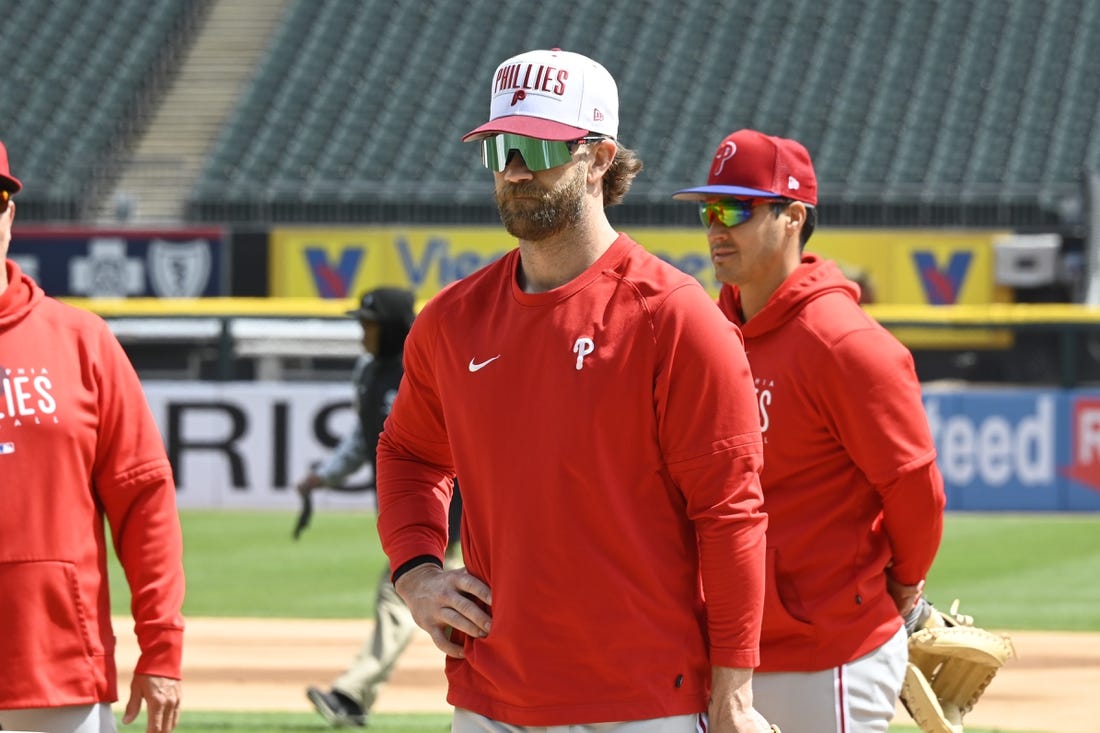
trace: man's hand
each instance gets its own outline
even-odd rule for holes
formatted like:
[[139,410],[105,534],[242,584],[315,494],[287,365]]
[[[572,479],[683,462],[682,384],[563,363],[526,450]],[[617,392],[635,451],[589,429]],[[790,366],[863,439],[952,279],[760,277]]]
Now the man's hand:
[[178,723],[181,694],[181,680],[142,674],[135,674],[131,684],[131,692],[122,721],[126,725],[135,720],[141,709],[143,700],[147,701],[147,733],[171,733]]
[[296,484],[296,488],[299,494],[304,496],[313,490],[320,488],[324,485],[324,479],[316,473],[310,472]]
[[895,580],[889,572],[887,572],[887,589],[901,616],[906,617],[914,608],[922,596],[925,581],[923,580],[913,585],[904,585]]
[[708,731],[715,733],[771,733],[773,729],[763,716],[753,708],[751,683],[752,679],[752,670],[747,668],[712,667],[712,694],[708,714],[709,722]]
[[450,640],[450,629],[456,629],[474,638],[483,638],[489,634],[492,618],[476,601],[491,605],[491,590],[486,584],[463,569],[445,570],[429,563],[415,567],[398,578],[395,588],[408,607],[417,625],[428,632],[436,646],[450,657],[464,658],[463,646]]
[[325,485],[323,480],[316,472],[312,471],[296,484],[296,489],[301,498],[301,507],[292,535],[295,540],[299,539],[302,533],[309,525],[313,511],[311,492]]

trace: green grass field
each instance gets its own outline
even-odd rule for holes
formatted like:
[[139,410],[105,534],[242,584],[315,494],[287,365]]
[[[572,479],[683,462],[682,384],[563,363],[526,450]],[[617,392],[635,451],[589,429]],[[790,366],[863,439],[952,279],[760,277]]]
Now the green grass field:
[[[250,733],[307,731],[316,732],[332,729],[316,715],[300,713],[252,713],[198,712],[184,711],[176,731],[180,733]],[[445,714],[377,714],[371,718],[369,729],[372,733],[445,733],[450,730],[450,716]],[[130,726],[118,725],[121,733],[144,730],[144,714]],[[892,725],[889,733],[920,733],[918,728],[905,725]],[[1002,733],[998,730],[968,727],[966,733]],[[1036,731],[1028,732],[1013,731],[1012,733],[1042,733]]]
[[[374,585],[386,561],[380,549],[371,512],[318,512],[300,541],[290,539],[294,518],[289,512],[185,511],[181,513],[185,542],[185,567],[188,578],[185,616],[304,618],[363,618],[372,614]],[[955,597],[962,600],[962,611],[977,617],[982,625],[994,629],[1100,631],[1100,525],[1100,515],[1010,514],[950,514],[946,518],[944,538],[925,590],[931,600],[945,609]],[[186,710],[178,730],[182,733],[255,733],[259,731],[321,731],[327,727],[317,716],[302,714],[208,713]],[[450,726],[446,715],[377,715],[370,728],[377,733],[436,733]],[[111,568],[114,613],[127,615],[129,598],[118,566]],[[917,733],[915,728],[898,725],[891,728],[898,733]],[[968,733],[997,732],[968,728]],[[122,730],[143,730],[136,724]]]
[[[187,713],[182,716],[177,733],[249,733],[309,731],[316,732],[332,729],[315,715],[296,713],[251,713],[247,714],[211,713]],[[379,714],[371,718],[369,729],[372,733],[445,733],[450,730],[450,716],[445,714],[417,715],[393,715]],[[920,733],[916,727],[891,725],[890,733]],[[966,733],[1001,733],[996,730],[968,728]],[[144,717],[128,727],[136,731],[144,730]],[[120,726],[121,733],[127,733],[127,727]]]
[[[294,518],[288,512],[182,511],[181,516],[185,541],[185,565],[188,583],[184,614],[194,616],[299,618],[358,618],[372,614],[374,586],[384,563],[371,512],[320,512],[298,542],[290,539]],[[962,599],[962,610],[979,618],[983,625],[995,628],[1100,631],[1100,533],[1100,515],[1014,514],[951,514],[946,518],[943,542],[927,582],[926,595],[944,609],[956,598]],[[129,598],[120,569],[112,567],[113,612],[127,615]]]

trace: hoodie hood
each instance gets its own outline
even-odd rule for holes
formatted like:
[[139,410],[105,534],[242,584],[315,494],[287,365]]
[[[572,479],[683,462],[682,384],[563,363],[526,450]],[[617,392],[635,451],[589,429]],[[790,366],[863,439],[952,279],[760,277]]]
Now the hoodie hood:
[[16,325],[25,318],[44,297],[44,292],[29,276],[25,275],[13,260],[4,260],[3,265],[6,270],[8,281],[8,286],[0,295],[0,332],[6,331]]
[[849,299],[858,306],[860,291],[858,285],[845,277],[835,262],[823,259],[815,254],[804,254],[801,263],[771,296],[764,308],[747,323],[743,321],[739,289],[735,286],[723,285],[720,291],[718,304],[725,315],[740,327],[746,338],[759,336],[776,329],[797,316],[808,303],[825,295],[834,293]]

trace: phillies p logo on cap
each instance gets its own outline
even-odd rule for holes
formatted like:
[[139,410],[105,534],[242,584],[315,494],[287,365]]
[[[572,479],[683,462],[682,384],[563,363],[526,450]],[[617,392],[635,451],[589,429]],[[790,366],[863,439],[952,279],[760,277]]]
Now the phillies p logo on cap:
[[715,154],[712,165],[711,173],[711,177],[720,176],[727,162],[732,159],[737,149],[736,143],[731,140],[725,140],[719,147]]
[[675,199],[694,200],[722,197],[778,198],[797,200],[812,206],[817,205],[817,182],[810,155],[804,146],[796,140],[767,135],[754,130],[744,129],[730,134],[719,145],[712,158],[707,185],[681,190],[673,194]]

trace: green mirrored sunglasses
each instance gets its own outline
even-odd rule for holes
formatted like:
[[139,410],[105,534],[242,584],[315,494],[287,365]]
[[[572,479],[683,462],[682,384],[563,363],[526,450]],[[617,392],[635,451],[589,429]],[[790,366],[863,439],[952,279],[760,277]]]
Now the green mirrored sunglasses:
[[546,170],[568,163],[572,160],[572,155],[578,145],[605,139],[599,136],[590,136],[570,141],[550,141],[509,133],[499,133],[483,140],[483,162],[486,167],[497,172],[503,172],[513,150],[522,156],[527,168],[534,172]]

